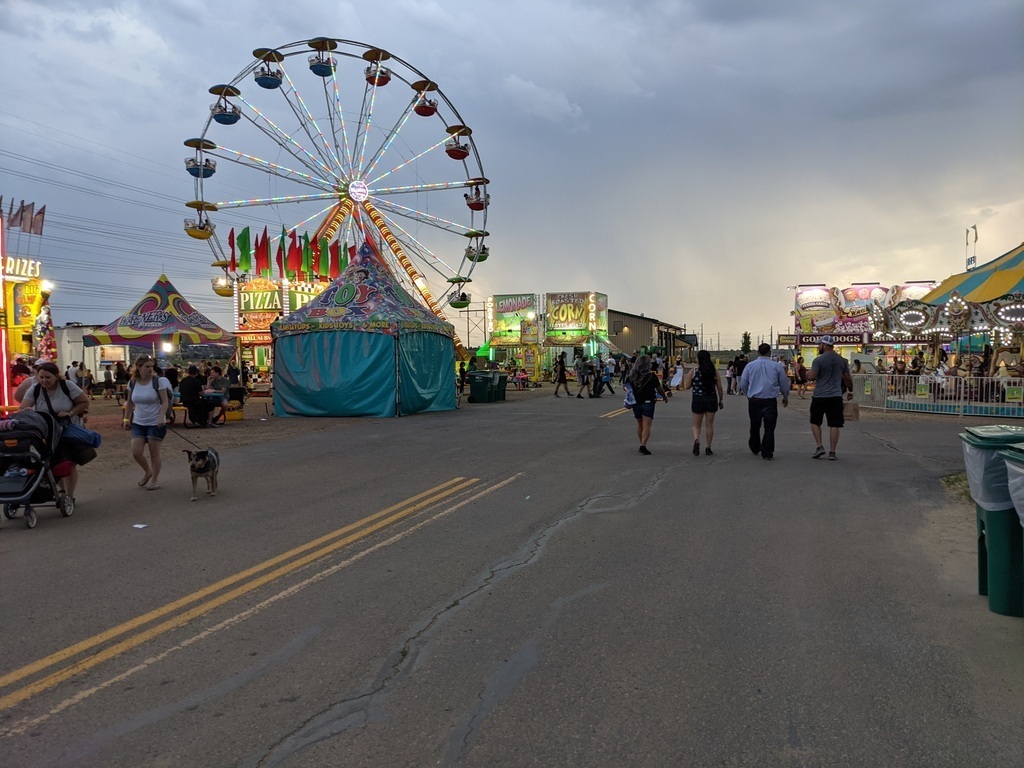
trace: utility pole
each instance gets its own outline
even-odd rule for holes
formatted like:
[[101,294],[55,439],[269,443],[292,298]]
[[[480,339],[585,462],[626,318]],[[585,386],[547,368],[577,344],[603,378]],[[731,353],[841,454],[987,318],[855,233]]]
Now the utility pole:
[[704,349],[703,323],[700,323],[700,349]]

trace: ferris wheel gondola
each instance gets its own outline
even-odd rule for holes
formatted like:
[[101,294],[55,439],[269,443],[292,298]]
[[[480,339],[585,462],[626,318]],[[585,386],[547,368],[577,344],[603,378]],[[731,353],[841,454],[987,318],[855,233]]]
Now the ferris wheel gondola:
[[[277,245],[282,233],[306,233],[315,250],[324,242],[357,246],[367,238],[384,257],[397,280],[441,318],[445,304],[458,309],[469,304],[464,288],[477,264],[489,257],[486,226],[490,195],[472,131],[437,84],[405,61],[380,48],[353,41],[320,37],[272,48],[256,48],[251,62],[232,80],[208,89],[217,98],[198,137],[184,141],[194,152],[184,163],[195,184],[194,199],[187,203],[197,214],[185,223],[189,235],[209,242],[218,263],[228,257],[210,214],[232,216],[232,226],[268,227]],[[395,83],[405,83],[410,90],[395,89]]]

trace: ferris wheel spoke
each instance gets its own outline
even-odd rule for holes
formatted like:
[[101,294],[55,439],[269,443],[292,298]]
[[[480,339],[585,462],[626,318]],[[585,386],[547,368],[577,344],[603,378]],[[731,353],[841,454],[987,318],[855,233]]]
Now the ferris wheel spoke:
[[363,174],[364,177],[368,176],[373,173],[377,164],[391,146],[394,141],[399,135],[402,129],[408,121],[410,116],[414,114],[413,109],[417,103],[418,93],[410,102],[404,111],[373,156],[367,165]]
[[373,114],[378,86],[375,82],[368,85],[367,90],[364,94],[364,103],[366,103],[366,96],[369,96],[368,103],[365,113],[365,119],[361,121],[361,143],[358,162],[355,167],[357,172],[361,172],[364,167],[364,160],[370,131],[373,124]]
[[301,171],[226,147],[218,146],[216,152],[207,152],[211,156],[241,165],[248,168],[280,177],[325,191],[333,191],[334,187],[333,183],[327,180],[307,174]]
[[218,202],[214,203],[218,209],[238,208],[308,202],[313,201],[325,201],[330,200],[332,204],[322,210],[327,211],[337,203],[337,193],[320,193],[308,195],[296,195],[262,198],[256,198]]
[[245,100],[242,96],[237,96],[238,100],[254,113],[258,119],[254,119],[251,115],[244,115],[254,126],[298,160],[311,171],[330,177],[334,175],[330,168],[326,166],[316,157],[266,115],[250,102]]
[[[328,113],[330,120],[335,147],[339,149],[337,153],[340,159],[339,165],[342,171],[348,178],[352,178],[352,164],[348,133],[341,101],[340,90],[337,79],[336,67],[331,70],[331,80],[333,92],[333,106],[332,102],[332,93],[328,91],[327,80],[323,81],[325,96],[328,106]],[[342,144],[339,148],[337,132],[340,127],[342,137]]]
[[392,232],[401,232],[402,240],[407,247],[411,246],[422,263],[433,270],[441,277],[446,279],[457,274],[457,271],[442,259],[437,256],[399,223],[396,219],[381,212],[382,217],[384,218]]
[[377,188],[373,188],[373,194],[378,196],[399,194],[403,194],[451,189],[457,189],[471,187],[472,183],[465,180],[430,183],[426,183],[395,187]]
[[[371,186],[390,175],[413,163],[433,151],[445,145],[449,139],[445,138],[428,148],[404,161],[397,166],[379,176],[371,182],[368,182]],[[466,186],[465,182],[461,182],[460,186]]]
[[447,231],[463,234],[472,230],[472,228],[425,212],[399,205],[393,201],[373,197],[374,204],[380,208],[398,216]]
[[[288,83],[289,91],[282,91],[286,101],[302,127],[311,144],[326,167],[334,169],[331,174],[340,181],[346,180],[336,172],[341,170],[341,164],[332,146],[323,133],[312,114],[306,105],[299,90],[285,68],[282,65],[282,72]],[[293,94],[301,110],[301,114],[288,97],[289,93]]]

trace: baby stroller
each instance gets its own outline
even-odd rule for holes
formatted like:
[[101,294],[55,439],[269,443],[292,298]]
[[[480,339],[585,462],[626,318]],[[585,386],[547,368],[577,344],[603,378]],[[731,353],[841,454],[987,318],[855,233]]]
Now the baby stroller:
[[60,486],[58,480],[69,473],[70,463],[54,464],[54,453],[61,435],[61,426],[57,419],[48,413],[33,411],[19,411],[0,418],[0,500],[5,518],[15,519],[20,507],[24,506],[24,518],[28,529],[34,528],[37,521],[33,505],[53,503],[65,518],[73,514],[74,502]]

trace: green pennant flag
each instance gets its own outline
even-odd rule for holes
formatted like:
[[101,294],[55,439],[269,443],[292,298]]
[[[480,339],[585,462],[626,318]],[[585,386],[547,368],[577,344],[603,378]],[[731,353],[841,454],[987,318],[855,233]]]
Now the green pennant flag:
[[245,227],[236,237],[236,244],[239,250],[238,268],[241,273],[250,273],[252,268],[252,251],[249,227]]
[[313,272],[312,263],[312,249],[309,241],[308,233],[304,233],[302,243],[302,257],[301,270],[307,277]]
[[348,267],[349,259],[349,247],[346,240],[342,245],[342,247],[339,256],[339,263],[338,265],[339,273],[343,272]]
[[319,263],[317,271],[321,277],[326,277],[329,275],[330,263],[329,239],[325,237],[320,239],[319,244]]

